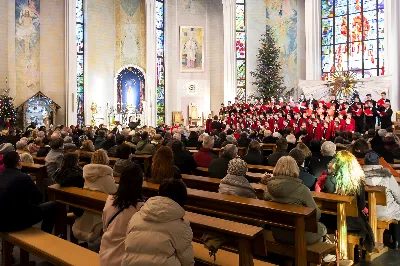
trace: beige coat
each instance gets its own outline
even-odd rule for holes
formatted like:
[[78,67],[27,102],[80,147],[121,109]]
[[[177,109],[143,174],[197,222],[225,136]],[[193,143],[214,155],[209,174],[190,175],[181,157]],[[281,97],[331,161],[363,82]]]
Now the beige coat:
[[[83,172],[83,176],[85,180],[84,187],[86,189],[97,191],[109,194],[113,194],[116,193],[117,189],[113,176],[113,172],[112,168],[106,165],[94,164],[84,165]],[[85,211],[83,215],[76,220],[72,228],[73,233],[75,237],[79,240],[87,242],[92,242],[96,240],[101,235],[102,227],[102,220],[101,215],[96,214],[88,211]]]
[[100,253],[100,266],[120,266],[124,255],[125,249],[125,241],[128,224],[133,215],[143,206],[142,202],[138,203],[135,207],[131,206],[119,213],[109,225],[108,224],[112,217],[117,213],[119,209],[113,205],[114,200],[114,196],[110,195],[107,199],[103,212],[102,220],[103,226],[103,235],[101,240]]
[[183,219],[185,212],[183,208],[174,201],[166,197],[157,196],[149,199],[140,210],[132,218],[129,223],[125,243],[125,254],[121,266],[141,266],[164,265],[162,266],[194,265],[194,256],[192,244],[193,234],[189,222]]

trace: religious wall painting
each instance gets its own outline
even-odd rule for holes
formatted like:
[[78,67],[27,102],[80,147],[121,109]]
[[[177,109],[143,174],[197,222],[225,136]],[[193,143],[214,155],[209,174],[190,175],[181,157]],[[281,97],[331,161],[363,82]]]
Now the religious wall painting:
[[204,46],[203,31],[203,27],[180,26],[180,58],[181,62],[180,69],[181,72],[200,72],[204,71]]
[[143,113],[143,102],[145,98],[145,73],[140,67],[132,65],[128,65],[118,70],[116,77],[117,99],[117,111],[121,111],[127,109],[131,112]]
[[15,38],[16,72],[16,87],[17,95],[22,95],[18,93],[26,93],[28,89],[33,92],[38,92],[40,85],[40,4],[39,0],[15,0]]
[[115,0],[116,20],[116,67],[118,68],[125,65],[130,64],[138,65],[145,69],[146,65],[146,29],[145,6],[145,0]]
[[298,83],[297,62],[297,0],[265,0],[266,10],[266,20],[267,28],[271,28],[276,34],[276,43],[280,48],[281,53],[280,58],[282,69],[282,75],[285,81],[284,85],[289,89],[296,88]]

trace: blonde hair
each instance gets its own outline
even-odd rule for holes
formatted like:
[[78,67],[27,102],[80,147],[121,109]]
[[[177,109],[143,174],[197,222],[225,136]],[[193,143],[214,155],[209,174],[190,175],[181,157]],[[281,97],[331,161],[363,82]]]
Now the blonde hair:
[[96,151],[95,151],[92,156],[91,161],[92,164],[96,164],[109,165],[109,159],[107,154],[105,150],[101,149],[100,149]]
[[81,150],[93,152],[95,151],[95,148],[92,141],[90,140],[86,140],[84,141],[83,142],[81,148]]
[[341,151],[337,153],[332,162],[329,166],[329,172],[336,180],[336,194],[342,195],[353,196],[358,195],[361,191],[361,187],[364,183],[364,179],[365,177],[364,172],[355,156],[351,152],[347,151]]
[[305,158],[311,157],[312,156],[312,152],[310,150],[307,146],[307,145],[301,142],[299,142],[296,147],[297,148],[301,150],[302,150],[303,154],[304,152]]
[[24,153],[20,155],[20,158],[21,162],[30,163],[34,164],[32,163],[34,163],[33,157],[28,153]]
[[287,176],[295,178],[299,178],[299,168],[296,161],[291,157],[289,156],[282,156],[278,161],[275,167],[274,166],[273,175],[276,176]]

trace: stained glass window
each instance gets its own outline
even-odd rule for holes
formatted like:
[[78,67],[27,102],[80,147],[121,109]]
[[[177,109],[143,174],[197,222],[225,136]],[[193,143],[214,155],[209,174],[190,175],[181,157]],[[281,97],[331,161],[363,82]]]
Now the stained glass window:
[[77,102],[77,124],[84,125],[84,15],[83,0],[76,0],[76,40],[77,62],[77,86],[76,90]]
[[165,123],[165,73],[164,50],[164,0],[156,0],[155,5],[156,3],[156,43],[157,59],[156,63],[157,73],[156,101],[157,107],[156,114],[157,124],[159,125]]
[[322,48],[321,52],[322,58],[322,79],[328,80],[331,73],[337,70],[351,70],[356,72],[358,77],[363,78],[385,75],[384,52],[384,0],[322,0],[321,14],[322,16]]
[[236,0],[236,66],[237,76],[236,74],[237,82],[237,89],[236,94],[239,101],[246,102],[246,34],[245,11],[245,0]]

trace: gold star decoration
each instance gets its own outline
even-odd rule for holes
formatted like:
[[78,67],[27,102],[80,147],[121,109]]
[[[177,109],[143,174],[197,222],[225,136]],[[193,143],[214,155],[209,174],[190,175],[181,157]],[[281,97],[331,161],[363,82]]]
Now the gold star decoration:
[[331,76],[330,80],[328,83],[328,85],[330,89],[330,95],[334,95],[339,99],[345,99],[345,98],[353,96],[353,95],[356,91],[355,87],[358,82],[356,79],[356,74],[354,71],[350,71],[336,70]]

